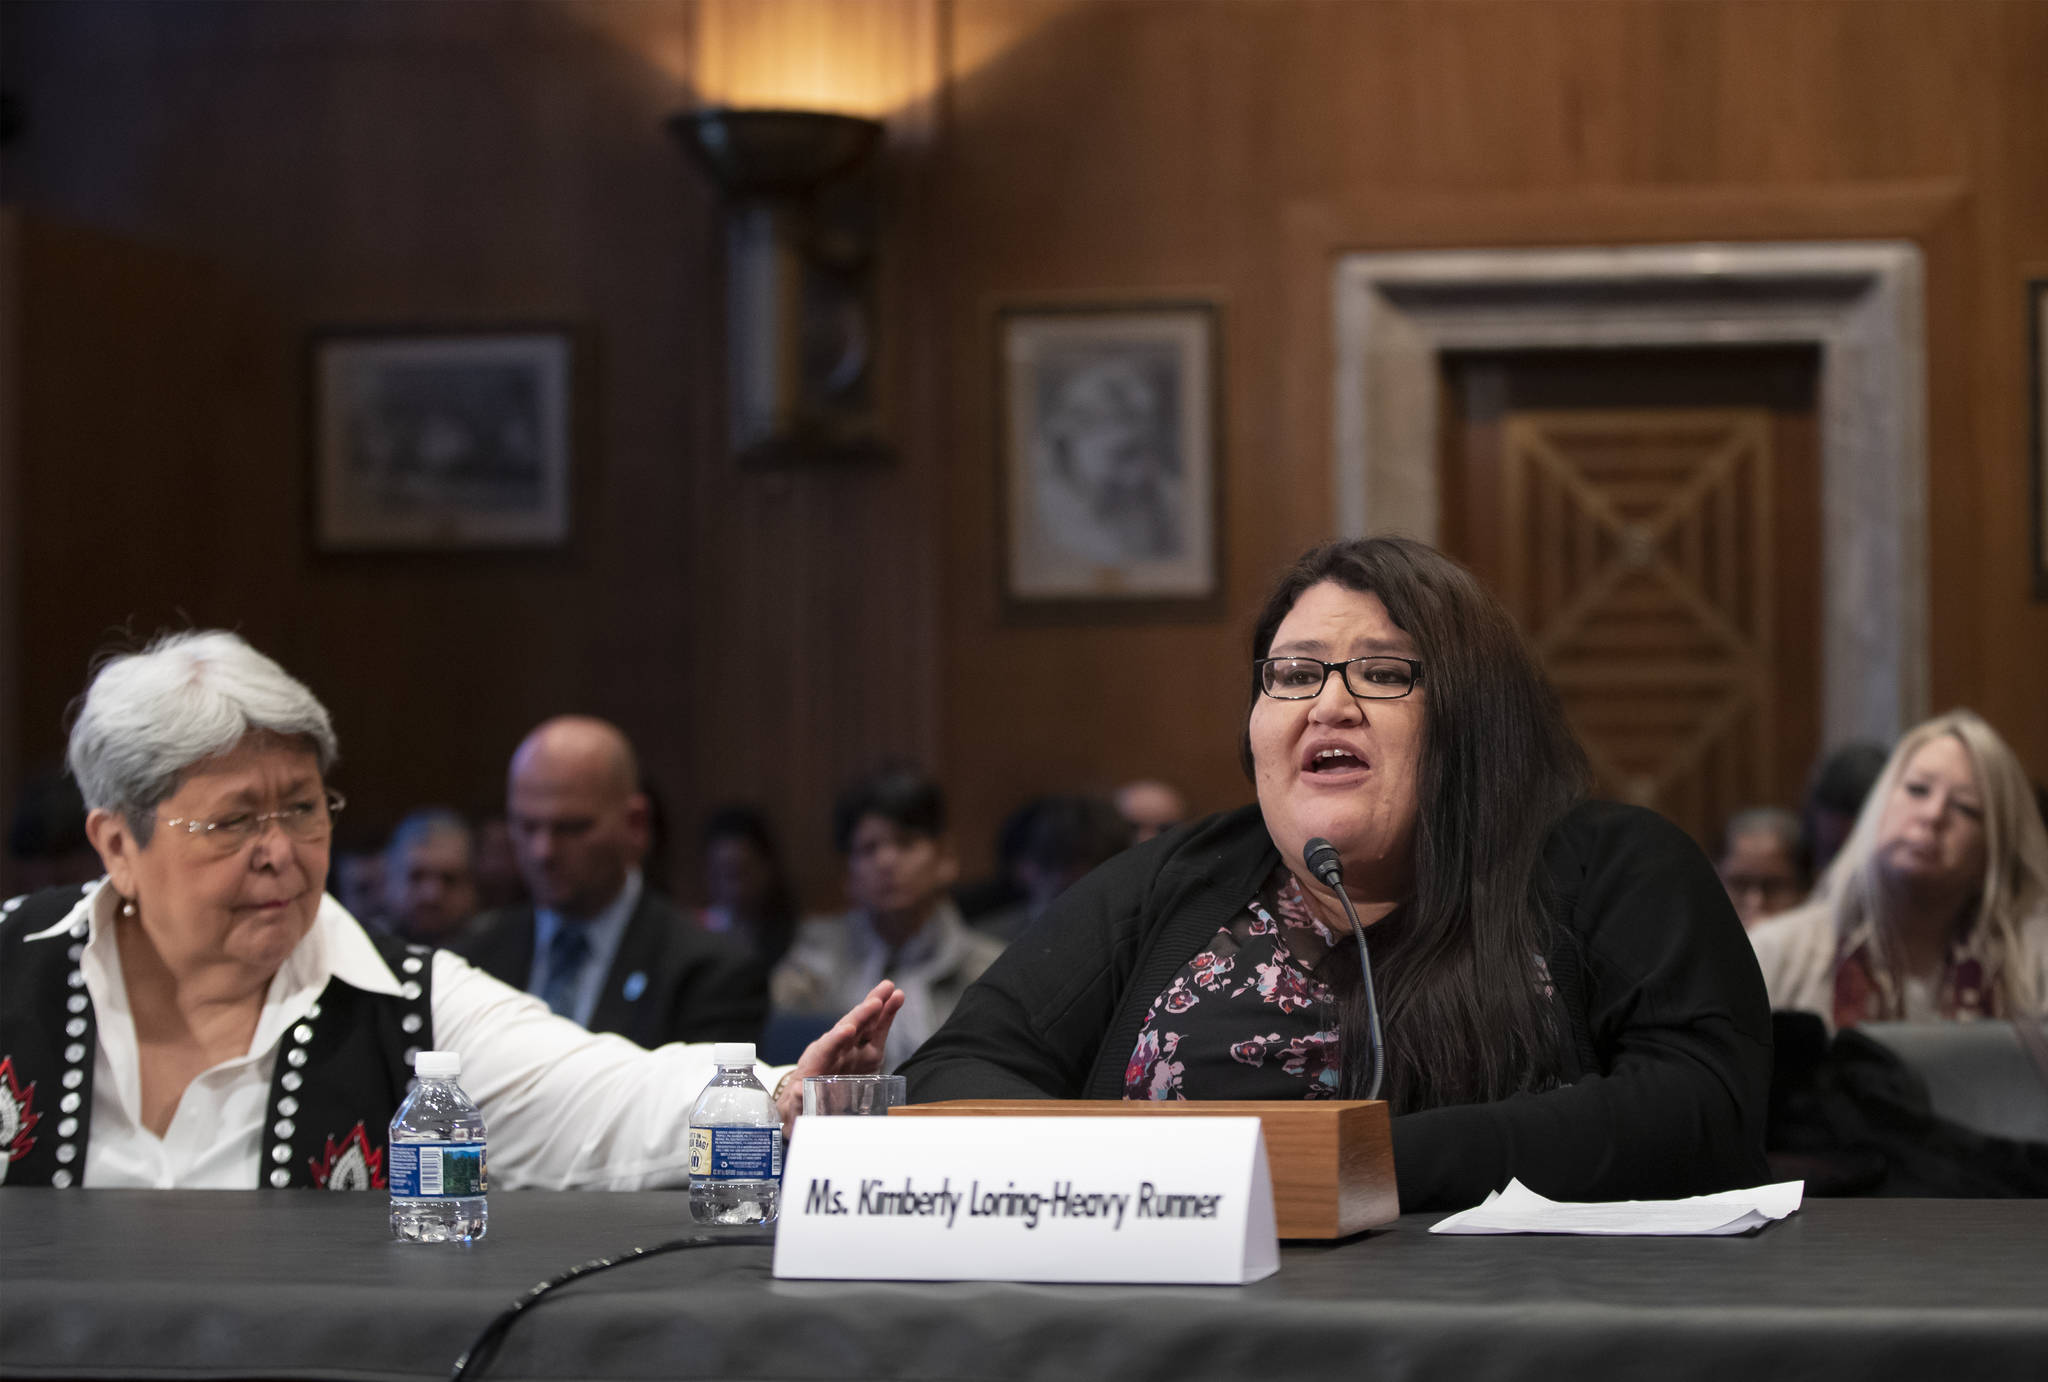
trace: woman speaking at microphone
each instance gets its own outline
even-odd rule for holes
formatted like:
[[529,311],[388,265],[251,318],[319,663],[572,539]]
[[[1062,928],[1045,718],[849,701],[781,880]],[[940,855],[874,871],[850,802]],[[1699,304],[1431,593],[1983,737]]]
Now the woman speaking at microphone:
[[[1119,856],[1073,887],[964,995],[951,1020],[904,1066],[914,1103],[963,1098],[1259,1099],[1381,1097],[1390,1100],[1397,1179],[1403,1210],[1465,1207],[1517,1177],[1542,1195],[1573,1200],[1674,1197],[1760,1183],[1771,1058],[1769,1009],[1754,957],[1711,864],[1685,834],[1651,811],[1585,800],[1586,759],[1508,614],[1462,567],[1417,541],[1381,538],[1328,544],[1308,553],[1280,581],[1253,630],[1249,715],[1240,748],[1258,803],[1184,825]],[[1355,944],[1346,899],[1364,930],[1369,969]],[[1376,984],[1384,1051],[1369,1015]]]

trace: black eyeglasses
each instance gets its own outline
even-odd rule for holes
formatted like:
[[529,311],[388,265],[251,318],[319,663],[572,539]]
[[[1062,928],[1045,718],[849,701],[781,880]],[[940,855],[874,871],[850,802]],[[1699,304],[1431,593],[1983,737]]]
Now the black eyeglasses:
[[1259,659],[1254,664],[1261,692],[1270,697],[1285,700],[1307,700],[1320,696],[1330,673],[1341,672],[1346,689],[1361,699],[1399,699],[1410,694],[1420,678],[1421,663],[1414,659],[1377,655],[1332,662],[1306,657],[1286,657]]

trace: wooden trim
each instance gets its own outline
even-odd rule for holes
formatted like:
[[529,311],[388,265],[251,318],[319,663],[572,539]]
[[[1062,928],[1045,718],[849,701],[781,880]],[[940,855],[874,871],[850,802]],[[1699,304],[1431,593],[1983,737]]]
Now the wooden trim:
[[1320,221],[1327,249],[1345,251],[1588,246],[1660,242],[1837,240],[1924,236],[1966,204],[1966,184],[1953,178],[1864,183],[1756,185],[1669,189],[1613,186],[1576,189],[1566,198],[1552,187],[1532,192],[1462,194],[1396,186],[1346,187],[1339,198],[1289,207],[1286,219],[1299,232]]

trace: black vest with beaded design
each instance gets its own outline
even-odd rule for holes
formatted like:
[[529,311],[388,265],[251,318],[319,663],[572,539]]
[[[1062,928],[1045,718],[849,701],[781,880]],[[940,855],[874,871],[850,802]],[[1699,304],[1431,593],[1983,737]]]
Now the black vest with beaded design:
[[[410,1083],[412,1055],[432,1045],[431,949],[382,936],[370,937],[402,986],[399,996],[367,992],[333,977],[307,1014],[282,1035],[272,1076],[255,1188],[384,1189],[388,1126]],[[0,904],[0,1185],[69,1187],[82,1182],[90,1133],[97,1038],[95,1014],[78,964],[88,932],[83,924],[31,941],[60,923],[80,900],[81,889],[52,889]]]

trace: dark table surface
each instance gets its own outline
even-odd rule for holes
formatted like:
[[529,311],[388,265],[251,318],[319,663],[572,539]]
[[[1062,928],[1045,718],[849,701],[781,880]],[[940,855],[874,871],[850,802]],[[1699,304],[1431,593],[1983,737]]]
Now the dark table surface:
[[[759,1240],[650,1258],[572,1285],[526,1313],[489,1365],[486,1378],[1253,1378],[1734,1377],[2048,1378],[2048,1201],[1820,1201],[1751,1237],[1675,1239],[1429,1236],[1430,1214],[1336,1245],[1287,1245],[1279,1274],[1247,1287],[775,1282],[768,1247]],[[382,1196],[307,1192],[16,1191],[0,1191],[0,1373],[16,1377],[410,1378],[444,1376],[474,1335],[524,1289],[579,1262],[695,1232],[681,1194],[494,1194],[488,1238],[466,1248],[392,1243]]]

